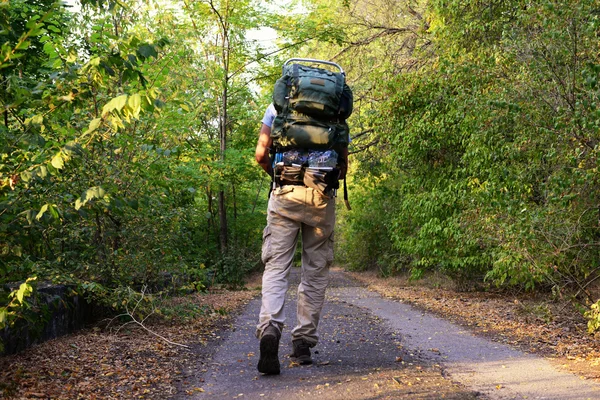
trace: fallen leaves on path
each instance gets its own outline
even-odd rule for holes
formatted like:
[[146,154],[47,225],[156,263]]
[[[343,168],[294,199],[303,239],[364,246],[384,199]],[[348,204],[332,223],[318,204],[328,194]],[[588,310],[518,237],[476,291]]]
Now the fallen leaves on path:
[[546,298],[539,294],[512,296],[505,293],[477,292],[459,292],[447,289],[431,288],[411,284],[403,277],[381,278],[374,272],[349,273],[354,278],[385,297],[406,302],[467,327],[473,331],[487,336],[496,341],[518,347],[524,351],[539,354],[555,360],[563,367],[586,378],[600,378],[600,345],[598,338],[587,333],[585,320],[571,304],[553,302],[551,298]]
[[195,313],[192,319],[173,319],[169,321],[157,318],[147,325],[151,330],[174,342],[189,345],[191,349],[172,346],[153,335],[132,325],[121,330],[116,334],[96,328],[87,330],[43,343],[18,354],[0,358],[0,398],[32,399],[37,398],[67,399],[166,398],[181,392],[192,394],[202,392],[203,388],[193,386],[192,374],[196,367],[204,362],[207,354],[207,344],[221,339],[216,332],[231,321],[232,314],[257,294],[256,290],[236,291],[221,290],[202,294],[195,294],[168,300],[171,306],[185,305],[187,310],[198,307],[203,313]]

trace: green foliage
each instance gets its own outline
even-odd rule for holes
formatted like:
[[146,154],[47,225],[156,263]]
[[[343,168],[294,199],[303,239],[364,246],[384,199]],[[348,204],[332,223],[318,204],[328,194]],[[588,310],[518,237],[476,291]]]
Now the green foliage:
[[[293,55],[335,60],[345,67],[357,105],[349,123],[352,128],[350,189],[353,211],[340,213],[336,242],[342,260],[355,270],[376,268],[384,275],[407,271],[415,278],[437,271],[466,284],[486,281],[504,287],[553,289],[555,293],[584,287],[598,277],[600,238],[598,202],[600,64],[597,57],[598,12],[592,2],[549,2],[436,0],[432,2],[357,1],[353,3],[324,0],[305,2],[301,9],[276,9],[245,1],[186,2],[182,9],[152,2],[134,5],[85,0],[82,13],[71,13],[58,2],[38,0],[3,2],[0,17],[0,283],[23,281],[30,277],[70,284],[105,304],[119,309],[137,302],[142,287],[154,293],[200,291],[217,282],[239,287],[246,273],[258,266],[268,180],[253,161],[257,130],[273,81],[279,74],[282,60]],[[267,25],[280,31],[280,52],[247,38],[247,34]],[[2,322],[26,309],[27,290],[3,300]],[[591,322],[597,320],[596,305],[586,315]],[[264,86],[264,98],[255,94]]]
[[198,306],[198,304],[190,303],[183,303],[181,304],[167,305],[160,307],[160,315],[167,320],[179,323],[186,323],[190,322],[199,317],[210,313],[210,309],[207,305],[202,306]]
[[[6,306],[0,307],[0,331],[12,327],[18,320],[23,319],[36,324],[42,316],[39,310],[31,300],[35,298],[36,287],[35,286],[36,277],[33,277],[20,284],[18,288],[11,291],[8,295],[6,301]],[[4,352],[4,347],[2,341],[0,341],[0,353]]]
[[[574,3],[502,1],[484,3],[440,0],[428,3],[362,2],[344,5],[315,1],[333,8],[347,28],[340,47],[311,47],[320,54],[336,55],[346,67],[358,101],[357,113],[350,124],[356,133],[351,149],[354,164],[351,193],[354,211],[342,214],[341,254],[353,269],[378,268],[384,274],[407,269],[416,278],[428,271],[440,271],[464,283],[488,281],[502,287],[551,288],[557,293],[583,287],[597,277],[599,240],[598,209],[598,86],[597,33],[600,22],[594,5],[587,1]],[[353,73],[361,76],[354,83]]]
[[[72,13],[59,2],[41,0],[32,2],[14,1],[0,7],[0,107],[0,284],[22,280],[35,275],[41,280],[72,284],[76,290],[105,305],[119,309],[136,301],[135,293],[145,287],[153,293],[199,291],[217,282],[239,284],[248,268],[257,266],[261,235],[255,232],[263,226],[267,185],[254,163],[253,153],[262,107],[257,105],[245,74],[254,49],[243,40],[247,30],[259,27],[261,13],[246,1],[235,2],[230,40],[234,46],[228,61],[227,153],[221,158],[218,123],[220,117],[223,69],[213,61],[220,50],[214,47],[214,29],[220,21],[198,18],[198,12],[211,13],[207,3],[197,4],[198,10],[186,8],[184,19],[175,8],[153,8],[153,3],[132,5],[110,2],[83,2],[82,13]],[[236,250],[229,254],[221,254],[215,193],[222,191],[227,194],[224,212],[234,217],[226,232]],[[26,308],[23,302],[2,302],[4,321]]]
[[388,179],[359,180],[358,176],[353,175],[351,186],[353,211],[338,210],[340,228],[336,234],[337,259],[353,270],[361,271],[374,268],[379,270],[383,276],[387,276],[399,271],[405,267],[408,261],[404,259],[394,251],[391,240],[391,225],[389,219],[385,217],[395,212],[397,202],[396,191],[387,185],[394,182]]
[[215,262],[215,277],[216,281],[221,282],[236,288],[242,286],[245,278],[249,272],[256,268],[257,263],[256,256],[248,258],[248,255],[241,252],[235,252],[231,251],[227,254]]
[[589,310],[585,311],[584,316],[588,321],[587,325],[589,333],[594,333],[600,330],[600,300],[590,306]]

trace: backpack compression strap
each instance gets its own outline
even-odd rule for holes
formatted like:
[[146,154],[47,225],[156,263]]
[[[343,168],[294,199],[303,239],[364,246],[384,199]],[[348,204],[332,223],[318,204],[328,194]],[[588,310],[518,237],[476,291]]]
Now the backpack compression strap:
[[350,210],[351,210],[351,208],[348,197],[348,192],[347,187],[346,178],[344,178],[344,201],[347,209]]

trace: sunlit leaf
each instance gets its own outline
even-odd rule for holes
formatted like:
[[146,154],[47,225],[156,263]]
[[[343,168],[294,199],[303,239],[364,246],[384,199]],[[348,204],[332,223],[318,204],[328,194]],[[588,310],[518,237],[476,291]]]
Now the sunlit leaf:
[[37,214],[35,218],[39,221],[47,210],[48,210],[49,204],[46,204],[42,206],[40,210]]
[[6,307],[0,307],[0,329],[3,329],[6,325],[7,318],[8,316],[8,312]]
[[89,201],[95,199],[104,197],[106,193],[104,189],[98,186],[92,187],[86,190],[79,199],[76,200],[75,205],[75,209],[78,210],[83,206]]
[[33,174],[29,171],[22,171],[20,175],[21,179],[25,182],[30,182],[33,176]]
[[132,95],[131,95],[128,100],[128,104],[131,109],[132,113],[135,118],[138,118],[140,113],[141,105],[141,96],[137,93]]
[[64,160],[62,154],[59,152],[53,157],[51,161],[51,165],[58,170],[64,168]]
[[33,290],[32,286],[27,282],[23,282],[20,286],[16,294],[16,297],[19,302],[19,303],[23,304],[24,298],[29,296],[32,292]]
[[94,118],[90,123],[88,128],[84,133],[83,135],[86,135],[93,132],[99,128],[102,122],[102,118]]
[[127,103],[127,96],[128,95],[124,94],[114,98],[106,104],[103,108],[103,115],[104,115],[115,110],[120,111]]

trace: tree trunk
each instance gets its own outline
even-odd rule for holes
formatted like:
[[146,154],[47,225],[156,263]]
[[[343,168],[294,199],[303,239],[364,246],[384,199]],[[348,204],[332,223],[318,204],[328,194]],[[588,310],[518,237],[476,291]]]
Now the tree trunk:
[[232,188],[233,206],[233,210],[234,216],[233,214],[234,222],[237,220],[237,209],[236,192],[236,188],[235,183],[232,183]]
[[225,198],[225,194],[223,189],[219,193],[219,206],[220,228],[220,232],[219,237],[220,241],[221,253],[224,255],[228,252],[228,235],[227,220]]
[[210,245],[211,239],[212,234],[214,233],[214,228],[213,230],[214,224],[213,225],[214,218],[213,205],[212,196],[212,192],[211,190],[207,188],[206,191],[208,207],[208,211],[210,215],[210,216],[207,220],[207,227],[206,242],[207,246]]
[[[222,101],[222,111],[220,121],[220,151],[221,161],[225,163],[225,153],[227,146],[227,119],[228,81],[226,76],[224,83]],[[219,208],[220,228],[220,232],[219,236],[220,240],[221,253],[224,255],[228,252],[228,236],[227,213],[224,188],[219,193]]]

